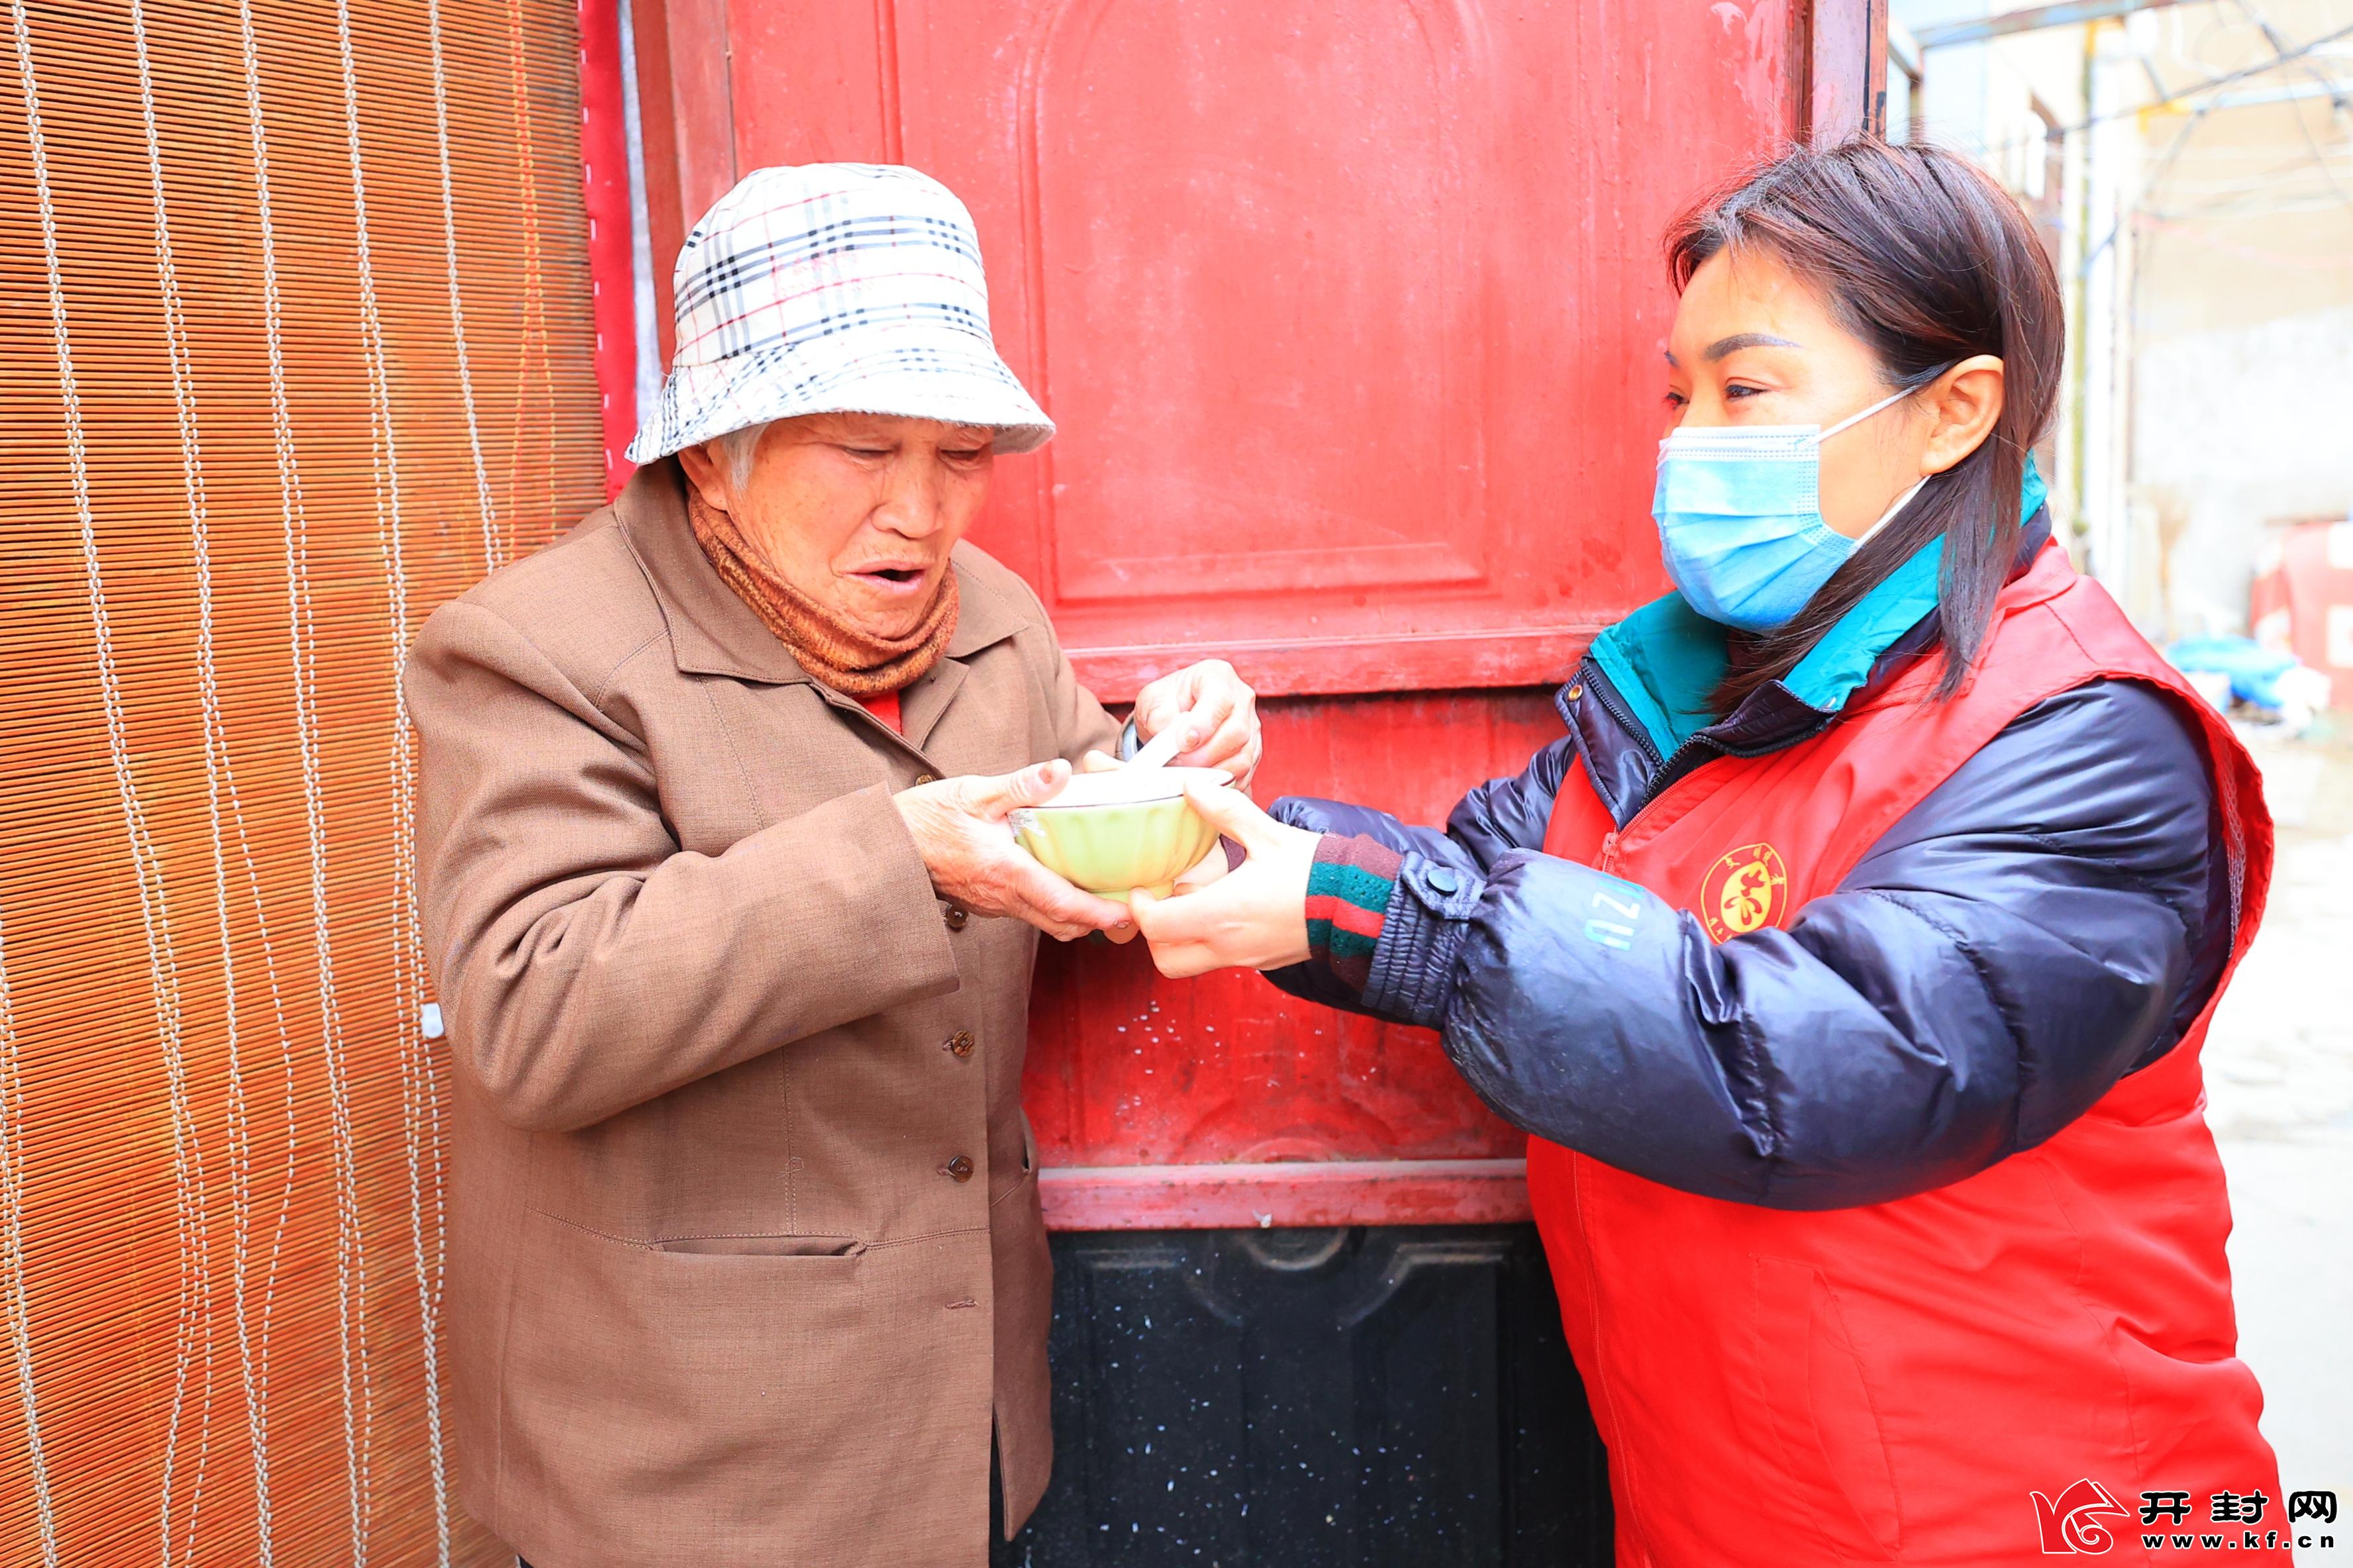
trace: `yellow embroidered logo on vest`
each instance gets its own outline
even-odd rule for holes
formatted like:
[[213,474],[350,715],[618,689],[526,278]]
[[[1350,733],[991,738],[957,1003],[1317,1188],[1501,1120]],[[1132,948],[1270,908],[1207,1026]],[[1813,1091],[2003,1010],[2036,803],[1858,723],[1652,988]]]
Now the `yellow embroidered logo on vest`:
[[1726,853],[1712,865],[1704,881],[1697,910],[1711,938],[1718,942],[1777,924],[1788,901],[1787,868],[1780,856],[1768,843],[1753,843]]

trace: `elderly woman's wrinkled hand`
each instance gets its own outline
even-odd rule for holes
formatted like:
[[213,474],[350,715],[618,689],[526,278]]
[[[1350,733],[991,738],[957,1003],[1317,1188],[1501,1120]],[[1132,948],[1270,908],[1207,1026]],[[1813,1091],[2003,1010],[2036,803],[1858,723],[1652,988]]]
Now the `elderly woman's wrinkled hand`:
[[1153,681],[1139,691],[1133,712],[1140,739],[1148,742],[1175,723],[1184,723],[1190,731],[1184,750],[1172,759],[1173,765],[1219,768],[1237,783],[1247,786],[1260,760],[1262,749],[1254,693],[1229,662],[1211,658]]
[[1168,978],[1185,978],[1222,968],[1274,969],[1304,962],[1310,954],[1305,916],[1306,891],[1319,836],[1276,821],[1238,789],[1192,786],[1186,791],[1196,810],[1225,837],[1240,844],[1247,857],[1241,864],[1195,890],[1163,900],[1140,889],[1130,896],[1134,921],[1147,940],[1156,968]]
[[1064,942],[1100,929],[1122,943],[1135,934],[1128,911],[1123,905],[1082,891],[1050,871],[1018,846],[1007,819],[1013,811],[1050,800],[1068,782],[1069,763],[1057,760],[997,777],[961,776],[916,786],[892,797],[923,859],[937,894],[977,914],[1016,917]]

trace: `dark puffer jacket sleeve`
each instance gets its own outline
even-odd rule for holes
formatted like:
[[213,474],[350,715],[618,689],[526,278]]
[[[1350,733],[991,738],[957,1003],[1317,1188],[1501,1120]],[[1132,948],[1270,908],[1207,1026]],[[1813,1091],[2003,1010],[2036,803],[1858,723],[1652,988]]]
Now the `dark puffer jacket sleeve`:
[[[1451,1059],[1489,1105],[1523,1129],[1650,1179],[1694,1193],[1767,1206],[1814,1210],[1887,1201],[1955,1182],[2053,1135],[2130,1071],[2168,1050],[2213,990],[2230,945],[2231,911],[2206,757],[2168,698],[2134,683],[2097,683],[2052,698],[2020,718],[1892,828],[1834,891],[1806,905],[1792,926],[1713,943],[1694,919],[1639,887],[1540,852],[1546,756],[1521,779],[1482,787],[1458,811],[1447,836],[1391,826],[1376,836],[1406,852],[1358,1009],[1440,1029]],[[1275,815],[1322,831],[1366,832],[1365,817],[1318,803],[1286,801]],[[1297,970],[1271,977],[1303,993]]]
[[1541,750],[1521,774],[1490,781],[1472,789],[1453,810],[1445,831],[1404,824],[1389,814],[1349,804],[1303,797],[1287,797],[1277,802],[1271,813],[1290,824],[1315,832],[1371,837],[1389,848],[1460,869],[1482,872],[1510,850],[1541,846],[1556,795],[1567,767],[1575,764],[1574,742],[1565,738]]
[[[1482,875],[1513,849],[1540,846],[1565,770],[1576,763],[1573,740],[1565,738],[1541,750],[1520,775],[1492,780],[1472,789],[1451,813],[1445,831],[1405,824],[1388,813],[1344,803],[1290,796],[1276,802],[1271,813],[1289,824],[1321,834],[1366,837],[1408,858],[1405,868],[1427,889],[1433,869]],[[1332,973],[1327,957],[1320,953],[1307,963],[1267,973],[1268,979],[1290,994],[1340,1010],[1369,1014],[1361,987]],[[1394,967],[1399,956],[1393,947],[1388,961]]]

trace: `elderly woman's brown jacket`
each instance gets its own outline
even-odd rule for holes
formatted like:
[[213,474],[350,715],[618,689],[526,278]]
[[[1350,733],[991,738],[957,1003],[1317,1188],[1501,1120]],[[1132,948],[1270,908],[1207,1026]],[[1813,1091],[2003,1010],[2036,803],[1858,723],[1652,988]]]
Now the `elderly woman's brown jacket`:
[[611,508],[434,614],[414,649],[407,695],[423,749],[422,868],[428,951],[456,1064],[448,1308],[462,1495],[482,1521],[539,1566],[982,1563],[994,1422],[1009,1520],[1027,1516],[1050,1465],[1045,1348],[1051,1279],[1030,1140],[1018,1103],[1035,932],[941,902],[890,796],[933,775],[993,774],[1113,742],[1115,727],[1075,680],[1037,600],[1015,575],[969,546],[955,551],[962,613],[943,662],[902,694],[904,738],[809,677],[711,568],[691,535],[673,463],[641,471]]

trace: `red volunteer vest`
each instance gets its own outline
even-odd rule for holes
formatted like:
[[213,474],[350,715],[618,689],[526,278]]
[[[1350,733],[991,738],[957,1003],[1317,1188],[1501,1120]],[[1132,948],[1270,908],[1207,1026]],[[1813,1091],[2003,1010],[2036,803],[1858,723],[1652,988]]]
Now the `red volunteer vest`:
[[[2238,1541],[2234,1560],[2284,1562],[2284,1506],[2253,1373],[2238,1359],[2224,1243],[2230,1224],[2222,1171],[2203,1118],[2200,1053],[2212,1004],[2184,1039],[2047,1142],[1953,1185],[1896,1202],[1839,1212],[1783,1212],[1689,1195],[1536,1139],[1530,1143],[1527,1178],[1571,1343],[1609,1455],[1621,1568],[1707,1568],[1881,1563],[1980,1568],[2097,1547],[2113,1562],[2175,1562],[2191,1554],[2142,1548],[2141,1492],[2187,1491],[2190,1523]],[[1716,760],[1674,784],[1619,832],[1578,768],[1562,784],[1545,850],[1628,879],[1695,915],[1715,939],[1790,922],[1813,897],[1833,890],[1873,843],[2017,716],[2052,695],[2100,678],[2138,679],[2179,694],[2205,725],[2238,900],[2236,965],[2259,921],[2270,872],[2272,831],[2253,763],[2221,721],[2163,662],[2106,595],[2051,547],[2001,595],[1983,665],[1956,700],[1926,701],[1939,662],[1926,659],[1812,740],[1763,758]],[[2253,1539],[2208,1520],[2211,1494],[2260,1490],[2270,1500]]]

